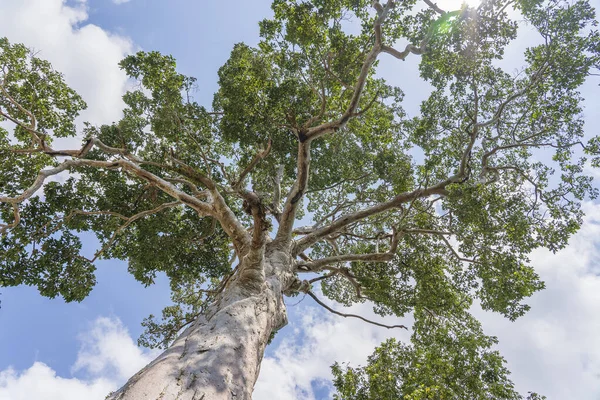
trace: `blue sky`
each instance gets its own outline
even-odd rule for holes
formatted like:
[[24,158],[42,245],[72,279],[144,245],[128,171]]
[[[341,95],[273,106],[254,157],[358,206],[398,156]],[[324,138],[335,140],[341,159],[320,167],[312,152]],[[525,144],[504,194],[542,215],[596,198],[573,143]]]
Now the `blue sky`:
[[[127,87],[126,77],[115,65],[123,56],[140,49],[174,54],[181,72],[198,78],[197,101],[208,105],[216,88],[217,69],[225,62],[234,43],[242,41],[253,45],[258,39],[258,21],[270,14],[270,1],[136,0],[116,4],[109,0],[0,0],[0,35],[35,48],[59,70],[64,71],[67,80],[88,101],[89,109],[81,119],[103,124],[118,119],[122,107],[120,96]],[[161,278],[153,287],[145,288],[126,273],[126,263],[115,261],[98,262],[98,285],[83,303],[66,304],[60,299],[51,300],[40,297],[34,288],[2,288],[0,316],[0,400],[41,399],[103,399],[107,391],[113,389],[152,358],[152,354],[135,347],[134,342],[141,332],[140,321],[150,313],[158,314],[170,302],[166,280]],[[532,312],[515,323],[475,309],[488,333],[497,335],[515,382],[521,391],[535,390],[547,394],[550,399],[600,399],[600,342],[596,338],[600,328],[600,274],[600,204],[587,203],[588,222],[569,247],[556,256],[540,250],[531,257],[549,288],[531,299]],[[257,400],[275,398],[328,399],[325,380],[329,378],[329,366],[336,360],[363,363],[375,345],[394,334],[405,340],[408,334],[392,332],[325,314],[311,305],[311,299],[304,299],[301,303],[289,308],[290,322],[268,349],[255,394]],[[409,113],[429,89],[416,80],[416,61],[400,62],[386,58],[381,64],[382,73],[407,91]],[[589,83],[584,92],[589,99],[587,114],[591,130],[599,126],[597,83]],[[368,305],[356,305],[351,310],[366,316],[374,316]],[[88,238],[86,251],[93,252],[94,241]],[[300,299],[292,298],[287,302],[294,305]]]

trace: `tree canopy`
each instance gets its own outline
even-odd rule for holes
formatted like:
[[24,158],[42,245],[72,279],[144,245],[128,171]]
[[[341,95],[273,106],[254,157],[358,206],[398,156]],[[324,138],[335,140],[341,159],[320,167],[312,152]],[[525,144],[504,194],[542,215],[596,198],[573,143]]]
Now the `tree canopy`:
[[[288,243],[298,281],[285,294],[310,293],[320,284],[322,295],[342,305],[370,301],[380,316],[415,317],[411,343],[384,342],[362,368],[337,364],[332,368],[339,399],[518,399],[502,357],[493,349],[497,339],[486,335],[469,310],[474,303],[514,320],[529,310],[525,299],[544,287],[527,257],[535,248],[561,249],[582,223],[581,201],[598,195],[585,166],[599,167],[600,138],[586,136],[583,124],[584,100],[578,90],[600,62],[600,41],[594,9],[584,0],[484,0],[478,5],[448,11],[428,0],[380,3],[363,0],[274,0],[272,17],[260,23],[261,41],[255,48],[239,42],[219,72],[219,87],[210,106],[194,101],[195,78],[180,74],[172,56],[143,51],[125,58],[119,65],[137,85],[124,96],[123,118],[110,125],[76,128],[75,119],[86,104],[51,66],[22,45],[0,38],[0,123],[0,264],[0,286],[32,285],[43,295],[81,302],[95,286],[94,262],[99,259],[126,259],[132,276],[149,286],[161,271],[169,277],[174,304],[164,309],[162,322],[150,317],[144,321],[147,331],[139,343],[150,347],[170,345],[181,328],[192,322],[240,270],[236,266],[241,257],[262,257],[266,243]],[[382,57],[397,58],[399,75],[405,58],[419,57],[419,76],[402,77],[427,81],[433,88],[414,117],[403,110],[403,86],[393,86],[376,73]],[[518,72],[501,67],[506,48],[516,39],[521,25],[536,31],[538,44],[526,48]],[[82,235],[93,233],[100,245],[96,254],[82,254]],[[81,146],[71,149],[54,148],[55,138],[82,138]]]

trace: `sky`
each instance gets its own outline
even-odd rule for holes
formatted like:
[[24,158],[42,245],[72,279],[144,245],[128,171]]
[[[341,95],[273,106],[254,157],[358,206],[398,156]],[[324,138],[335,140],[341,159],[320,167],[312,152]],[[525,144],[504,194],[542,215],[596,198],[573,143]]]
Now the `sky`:
[[[198,78],[197,101],[208,105],[216,88],[217,70],[226,60],[234,44],[241,41],[252,45],[258,41],[258,20],[270,15],[270,1],[144,0],[0,0],[0,35],[33,48],[65,74],[66,81],[83,96],[89,107],[79,120],[100,124],[118,120],[123,106],[121,96],[128,88],[127,78],[117,65],[124,56],[139,50],[156,50],[174,55],[181,72]],[[0,400],[101,400],[157,355],[134,344],[142,329],[140,323],[149,313],[158,314],[170,302],[166,279],[160,278],[156,284],[146,289],[127,273],[125,262],[100,261],[97,272],[98,285],[82,303],[66,303],[41,297],[35,289],[26,287],[0,289]],[[583,227],[567,248],[555,255],[541,250],[533,253],[531,259],[548,289],[534,295],[529,302],[532,311],[513,323],[497,315],[475,309],[474,313],[483,322],[486,333],[497,336],[500,341],[498,347],[507,360],[513,381],[521,392],[536,391],[558,400],[569,399],[600,400],[600,270],[600,203],[587,202],[584,207],[587,216]],[[393,335],[405,341],[410,333],[392,331],[331,315],[316,307],[310,298],[287,299],[290,322],[268,347],[254,395],[255,400],[280,399],[328,399],[330,395],[330,365],[336,361],[362,365],[377,344]],[[417,62],[410,59],[403,63],[390,57],[381,61],[381,74],[405,90],[408,99],[407,112],[417,112],[418,101],[427,95],[428,87],[417,80]],[[587,99],[586,118],[590,135],[600,125],[597,82],[589,82],[582,92]],[[360,304],[345,310],[377,319],[368,305]],[[509,50],[507,58],[517,57],[528,37],[519,45]],[[83,240],[91,253],[93,240]],[[599,0],[591,2],[599,9]]]

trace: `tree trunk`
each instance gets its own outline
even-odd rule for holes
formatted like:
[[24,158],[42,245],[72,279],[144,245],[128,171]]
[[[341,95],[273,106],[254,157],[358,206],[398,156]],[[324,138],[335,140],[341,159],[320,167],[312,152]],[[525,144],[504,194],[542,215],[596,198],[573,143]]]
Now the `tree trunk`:
[[109,395],[107,400],[222,400],[251,400],[254,385],[258,376],[265,348],[272,333],[284,326],[288,322],[282,295],[282,281],[277,275],[271,274],[262,285],[262,290],[251,292],[239,281],[232,282],[222,293],[217,301],[209,307],[208,311],[183,332],[166,351],[135,375],[119,390]]

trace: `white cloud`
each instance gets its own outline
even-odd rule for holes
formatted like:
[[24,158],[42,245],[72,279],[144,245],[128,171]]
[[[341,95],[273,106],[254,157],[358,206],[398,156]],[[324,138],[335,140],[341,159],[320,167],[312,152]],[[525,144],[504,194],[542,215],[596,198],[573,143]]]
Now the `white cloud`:
[[[287,335],[275,350],[275,355],[264,359],[253,397],[256,400],[281,399],[315,399],[311,384],[315,382],[327,382],[331,380],[330,366],[335,362],[350,362],[355,366],[365,363],[367,356],[371,354],[374,348],[387,338],[394,336],[407,341],[411,333],[403,330],[389,330],[371,325],[354,318],[344,318],[308,308],[300,321],[295,321],[293,333]],[[348,308],[332,305],[336,309],[349,313],[357,314],[376,321],[382,318],[374,314],[369,304],[359,304]],[[412,321],[402,320],[396,322],[410,325]],[[302,303],[312,301],[309,297]],[[395,322],[389,320],[385,322],[391,324]]]
[[125,381],[137,372],[144,366],[151,361],[147,353],[142,352],[141,348],[137,347],[120,320],[101,317],[94,322],[91,330],[80,335],[81,347],[71,372],[86,372],[92,376],[99,377],[110,377],[120,381]]
[[126,3],[127,3],[131,0],[113,0],[113,3],[118,5]]
[[127,87],[127,78],[124,72],[120,70],[117,64],[125,55],[133,50],[133,46],[129,39],[110,33],[95,25],[86,22],[88,18],[86,1],[81,1],[68,6],[64,0],[0,0],[0,37],[6,36],[13,43],[23,43],[38,52],[38,57],[49,60],[55,69],[63,73],[68,84],[76,90],[88,104],[88,109],[82,115],[81,120],[89,121],[93,123],[108,123],[119,118],[123,108],[121,97]]
[[0,372],[0,400],[27,400],[34,399],[57,400],[78,400],[82,399],[99,400],[103,399],[115,386],[112,382],[102,379],[98,379],[91,382],[87,382],[74,378],[62,378],[56,375],[55,371],[45,364],[40,362],[35,362],[32,367],[21,373],[17,373],[14,369],[10,369]]
[[0,400],[28,400],[33,399],[56,400],[103,400],[109,392],[115,390],[121,385],[132,375],[152,360],[156,354],[142,351],[137,347],[119,319],[99,317],[91,326],[90,330],[80,336],[81,346],[77,360],[72,369],[84,378],[70,377],[61,377],[49,366],[41,362],[36,362],[27,370],[19,372],[11,368],[0,372]]
[[600,398],[600,342],[597,337],[600,330],[600,314],[598,310],[600,303],[600,205],[586,204],[584,210],[587,215],[583,228],[573,239],[569,247],[556,254],[545,251],[537,251],[531,256],[536,269],[546,283],[547,289],[534,295],[529,303],[533,309],[525,316],[513,323],[493,314],[481,312],[477,313],[488,333],[499,337],[501,351],[508,360],[513,380],[522,391],[533,390],[545,394],[551,399],[583,399],[595,400]]

